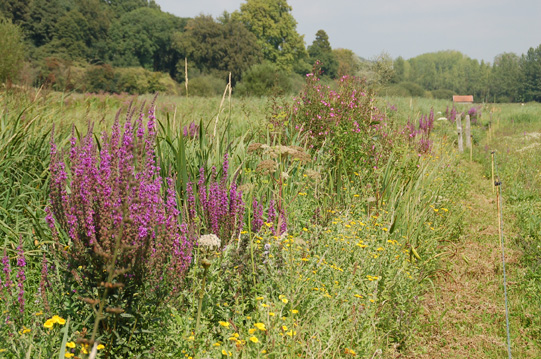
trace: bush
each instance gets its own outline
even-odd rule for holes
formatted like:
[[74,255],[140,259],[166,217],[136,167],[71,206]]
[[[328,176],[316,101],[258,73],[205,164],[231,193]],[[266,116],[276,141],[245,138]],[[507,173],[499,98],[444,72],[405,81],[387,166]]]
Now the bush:
[[[189,80],[188,85],[188,95],[191,96],[212,97],[217,96],[221,96],[225,89],[227,82],[224,80],[212,75],[202,75]],[[180,94],[185,95],[186,93],[185,84],[183,83],[180,88]]]
[[296,99],[291,110],[291,121],[301,136],[305,136],[309,146],[316,150],[326,147],[331,167],[342,166],[350,175],[356,171],[365,171],[369,173],[386,161],[391,149],[391,127],[385,114],[376,107],[374,94],[366,90],[366,82],[354,77],[344,76],[338,81],[336,90],[322,84],[318,76],[319,71],[316,66],[314,73],[306,75],[306,82],[300,98]]
[[98,92],[116,92],[117,88],[115,82],[115,69],[111,66],[107,64],[103,65],[92,66],[88,68],[85,74],[84,81],[84,87],[87,92],[97,93]]
[[0,82],[11,81],[16,79],[23,64],[24,54],[24,45],[22,32],[19,27],[6,20],[0,18],[0,33],[2,34],[0,37]]
[[425,90],[419,85],[415,83],[411,82],[402,82],[398,85],[405,89],[409,92],[410,96],[415,97],[421,97],[425,96]]
[[302,77],[296,74],[292,74],[278,68],[276,65],[269,62],[255,65],[245,72],[240,83],[236,86],[235,91],[238,94],[242,96],[254,96],[258,97],[297,92],[302,86]]
[[431,91],[433,98],[437,99],[448,100],[452,100],[454,93],[452,90],[444,89],[437,89],[439,90],[435,90]]
[[386,96],[397,97],[410,97],[411,95],[409,91],[409,90],[398,84],[395,84],[388,86],[382,90],[382,94],[383,92]]

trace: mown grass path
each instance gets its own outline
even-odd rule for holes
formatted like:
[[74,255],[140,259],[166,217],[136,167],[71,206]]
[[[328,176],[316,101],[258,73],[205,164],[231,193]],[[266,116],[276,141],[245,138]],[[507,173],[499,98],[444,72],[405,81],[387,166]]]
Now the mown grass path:
[[[408,347],[408,352],[394,357],[421,358],[508,358],[507,346],[501,251],[499,241],[496,196],[492,191],[490,180],[483,177],[481,165],[464,161],[462,164],[470,186],[467,196],[460,200],[466,212],[464,219],[464,234],[459,242],[446,244],[444,251],[448,253],[442,261],[442,270],[434,280],[434,289],[428,292],[422,301],[421,320],[415,342]],[[524,305],[517,285],[524,272],[520,265],[521,251],[512,243],[513,231],[511,218],[507,218],[504,206],[504,223],[506,267],[510,305],[510,321],[513,358],[541,358],[539,345],[521,324],[530,315]]]

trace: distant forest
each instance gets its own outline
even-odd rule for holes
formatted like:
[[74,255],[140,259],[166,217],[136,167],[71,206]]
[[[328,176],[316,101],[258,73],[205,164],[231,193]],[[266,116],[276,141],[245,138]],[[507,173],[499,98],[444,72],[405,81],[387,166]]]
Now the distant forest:
[[316,60],[321,63],[323,80],[331,80],[346,75],[363,77],[383,95],[406,96],[420,96],[449,99],[454,94],[472,94],[477,102],[512,102],[541,101],[541,46],[531,48],[524,54],[504,53],[497,56],[492,64],[477,61],[455,50],[424,54],[407,60],[400,57],[394,59],[384,53],[373,59],[362,59],[349,49],[332,48],[329,38],[324,30],[318,31],[312,44],[306,46],[303,37],[296,30],[296,21],[286,0],[245,0],[237,11],[216,17],[201,15],[194,18],[179,17],[165,12],[152,0],[1,0],[0,5],[0,82],[49,87],[60,91],[144,93],[157,91],[184,95],[187,77],[189,95],[212,96],[222,93],[230,73],[234,91],[239,95],[260,96],[275,93],[294,93],[301,85],[305,74],[311,71]]

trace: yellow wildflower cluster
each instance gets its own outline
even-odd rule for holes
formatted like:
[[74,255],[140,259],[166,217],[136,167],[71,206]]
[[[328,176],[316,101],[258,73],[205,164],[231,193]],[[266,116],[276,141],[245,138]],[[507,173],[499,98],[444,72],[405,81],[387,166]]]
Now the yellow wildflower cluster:
[[43,325],[44,327],[49,329],[53,328],[54,324],[64,325],[66,322],[66,320],[57,315],[54,315],[54,316],[46,321]]

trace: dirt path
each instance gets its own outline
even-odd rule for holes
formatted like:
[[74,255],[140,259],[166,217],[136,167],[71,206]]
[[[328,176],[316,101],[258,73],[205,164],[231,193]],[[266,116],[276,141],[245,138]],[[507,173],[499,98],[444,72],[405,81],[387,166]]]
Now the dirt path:
[[[461,201],[466,211],[463,239],[457,243],[451,244],[447,248],[452,254],[443,260],[443,268],[449,274],[443,274],[434,280],[435,290],[426,294],[422,306],[422,317],[416,343],[410,346],[410,352],[395,357],[409,358],[508,358],[507,348],[501,253],[498,235],[498,224],[496,214],[496,197],[492,192],[489,179],[482,178],[480,164],[470,163],[465,169],[471,176],[470,193]],[[512,347],[513,358],[537,358],[540,350],[521,327],[520,321],[528,313],[521,313],[520,302],[513,299],[518,296],[515,284],[523,274],[518,262],[521,254],[514,245],[510,244],[512,235],[509,225],[503,227],[506,238],[506,267],[510,302]]]

